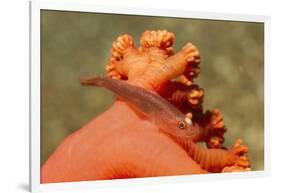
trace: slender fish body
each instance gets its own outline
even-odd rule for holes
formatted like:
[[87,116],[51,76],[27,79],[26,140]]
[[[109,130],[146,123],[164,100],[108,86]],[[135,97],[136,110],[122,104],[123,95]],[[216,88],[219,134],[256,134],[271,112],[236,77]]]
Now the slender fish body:
[[160,96],[152,92],[140,87],[128,84],[124,81],[120,80],[116,80],[106,77],[95,77],[93,78],[83,79],[79,82],[84,85],[92,85],[106,88],[116,94],[136,109],[143,113],[149,120],[157,125],[161,130],[170,135],[176,138],[180,138],[182,140],[193,139],[194,136],[197,135],[196,131],[191,124],[190,120],[174,106]]

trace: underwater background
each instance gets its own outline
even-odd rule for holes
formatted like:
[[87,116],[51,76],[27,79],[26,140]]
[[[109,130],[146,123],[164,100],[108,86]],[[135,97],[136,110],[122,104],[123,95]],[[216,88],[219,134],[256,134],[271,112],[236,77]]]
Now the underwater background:
[[228,130],[225,136],[225,146],[230,148],[237,138],[241,138],[249,148],[249,154],[252,170],[264,170],[264,164],[264,27],[263,23],[241,22],[194,19],[189,19],[143,16],[137,16],[58,11],[42,10],[41,15],[41,166],[65,137],[80,128],[90,120],[110,107],[114,100],[114,96],[111,92],[104,89],[93,87],[82,87],[79,82],[80,77],[91,74],[100,75],[105,74],[105,66],[108,60],[112,43],[118,36],[125,33],[133,36],[137,47],[139,43],[139,38],[145,30],[167,30],[174,33],[175,37],[174,48],[175,52],[181,49],[187,42],[191,42],[198,47],[201,55],[201,72],[195,82],[206,91],[203,104],[204,110],[216,108],[220,109]]

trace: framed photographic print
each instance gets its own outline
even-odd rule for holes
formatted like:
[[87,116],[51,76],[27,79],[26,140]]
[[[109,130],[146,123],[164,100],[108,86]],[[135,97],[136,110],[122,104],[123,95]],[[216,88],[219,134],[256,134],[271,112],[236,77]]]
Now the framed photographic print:
[[59,3],[44,1],[30,1],[30,19],[31,23],[30,38],[30,113],[30,181],[32,193],[51,190],[74,189],[152,183],[175,182],[232,178],[245,178],[269,175],[268,75],[269,71],[268,55],[269,17],[262,16],[193,12],[178,10],[160,10],[73,3]]

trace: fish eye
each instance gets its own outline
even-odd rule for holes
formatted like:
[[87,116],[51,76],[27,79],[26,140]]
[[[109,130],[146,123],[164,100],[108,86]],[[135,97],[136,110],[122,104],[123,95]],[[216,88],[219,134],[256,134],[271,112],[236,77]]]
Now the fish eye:
[[185,121],[179,121],[178,124],[178,128],[183,129],[187,128],[186,127],[186,125]]

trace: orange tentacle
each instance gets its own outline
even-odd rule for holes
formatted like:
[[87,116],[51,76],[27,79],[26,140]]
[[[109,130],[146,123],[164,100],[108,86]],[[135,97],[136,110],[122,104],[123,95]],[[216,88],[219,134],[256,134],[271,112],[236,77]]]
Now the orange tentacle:
[[206,149],[202,148],[191,142],[187,142],[187,151],[190,156],[204,169],[205,169],[210,172],[220,172],[225,168],[228,166],[235,166],[240,167],[245,169],[250,167],[250,163],[248,157],[247,158],[248,147],[244,146],[241,139],[237,140],[233,146],[230,150],[218,149]]

